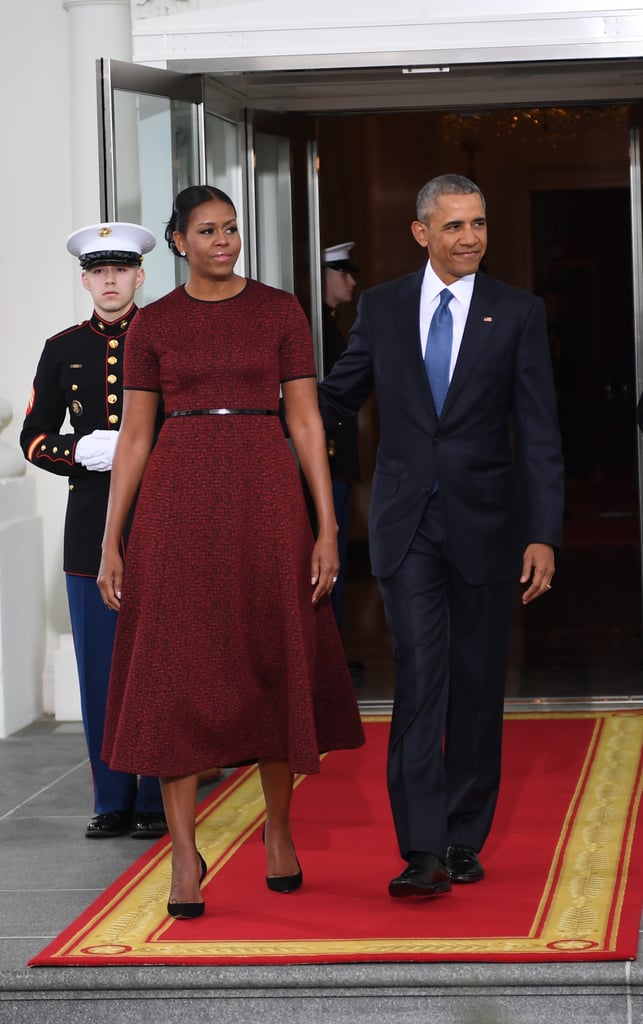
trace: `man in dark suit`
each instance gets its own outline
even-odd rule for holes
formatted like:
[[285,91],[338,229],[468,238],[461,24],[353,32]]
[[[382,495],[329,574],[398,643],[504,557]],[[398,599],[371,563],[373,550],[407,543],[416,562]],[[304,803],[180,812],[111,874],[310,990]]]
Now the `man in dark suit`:
[[370,554],[393,640],[396,680],[388,759],[388,787],[400,851],[408,866],[388,884],[391,897],[427,897],[449,892],[452,884],[477,882],[485,876],[478,855],[490,830],[499,787],[505,674],[515,580],[521,579],[523,605],[548,592],[555,569],[554,549],[561,541],[564,476],[544,307],[541,299],[493,279],[478,270],[488,244],[484,198],[476,184],[461,176],[443,175],[428,182],[419,193],[412,234],[430,257],[424,269],[362,293],[347,350],[320,386],[320,402],[326,425],[357,411],[375,389],[379,408],[380,438],[369,513]]

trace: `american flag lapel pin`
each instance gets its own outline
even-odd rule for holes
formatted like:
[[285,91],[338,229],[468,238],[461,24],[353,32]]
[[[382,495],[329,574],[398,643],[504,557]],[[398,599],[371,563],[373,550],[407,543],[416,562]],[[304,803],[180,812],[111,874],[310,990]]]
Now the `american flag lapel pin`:
[[483,318],[483,322],[486,323],[492,323],[493,321],[493,317],[491,316],[484,316]]

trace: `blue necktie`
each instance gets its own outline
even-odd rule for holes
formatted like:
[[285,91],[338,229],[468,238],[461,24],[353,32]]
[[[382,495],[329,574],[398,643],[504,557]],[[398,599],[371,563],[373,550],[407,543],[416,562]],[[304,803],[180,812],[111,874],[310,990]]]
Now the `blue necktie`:
[[432,317],[429,329],[425,354],[425,366],[437,413],[440,415],[448,391],[453,331],[453,319],[448,307],[453,295],[446,287],[440,294],[440,302]]

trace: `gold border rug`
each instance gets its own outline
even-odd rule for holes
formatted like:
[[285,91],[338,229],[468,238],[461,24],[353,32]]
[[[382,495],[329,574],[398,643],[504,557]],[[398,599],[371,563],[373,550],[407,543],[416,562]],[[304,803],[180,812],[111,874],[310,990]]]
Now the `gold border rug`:
[[290,895],[274,894],[265,885],[265,861],[261,838],[264,810],[257,767],[240,768],[211,792],[198,809],[197,844],[209,867],[203,886],[207,912],[196,921],[174,921],[165,913],[170,879],[170,840],[160,840],[28,965],[261,964],[464,961],[517,962],[635,959],[643,896],[643,843],[637,822],[642,786],[643,713],[636,712],[511,714],[506,716],[502,784],[493,830],[481,856],[487,873],[481,884],[458,886],[440,899],[412,902],[391,900],[387,892],[388,881],[402,869],[391,820],[385,780],[388,717],[365,717],[366,745],[359,750],[325,755],[319,776],[297,777],[293,805],[293,833],[304,876],[303,888]]

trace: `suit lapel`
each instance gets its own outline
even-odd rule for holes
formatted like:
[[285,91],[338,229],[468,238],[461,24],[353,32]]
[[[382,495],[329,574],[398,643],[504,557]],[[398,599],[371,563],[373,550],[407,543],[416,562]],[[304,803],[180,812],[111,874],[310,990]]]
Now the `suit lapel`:
[[422,362],[419,334],[419,314],[421,287],[424,270],[403,279],[399,293],[400,301],[397,316],[400,342],[404,347],[404,356],[410,353]]
[[468,375],[484,350],[491,333],[495,329],[497,298],[488,278],[479,272],[476,276],[472,298],[456,363],[442,412],[443,417],[448,411],[464,384]]
[[400,347],[400,363],[411,368],[411,380],[417,383],[417,390],[423,406],[429,403],[429,408],[433,416],[437,417],[423,359],[419,327],[421,288],[425,270],[424,269],[404,279],[399,294],[400,300],[397,312],[398,335]]

